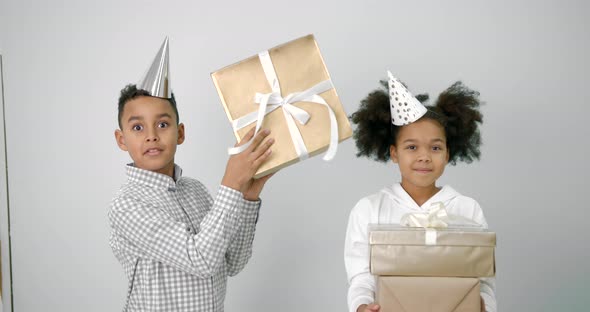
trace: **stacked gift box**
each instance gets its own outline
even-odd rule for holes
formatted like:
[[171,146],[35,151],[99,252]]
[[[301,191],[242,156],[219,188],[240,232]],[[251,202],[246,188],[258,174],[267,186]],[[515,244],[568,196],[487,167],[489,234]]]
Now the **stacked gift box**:
[[460,226],[452,228],[429,228],[409,227],[398,225],[371,225],[369,229],[370,255],[370,265],[371,273],[376,276],[377,284],[375,300],[381,307],[381,312],[398,311],[426,312],[431,311],[478,312],[481,308],[479,278],[495,276],[495,252],[496,238],[495,233],[473,226]]

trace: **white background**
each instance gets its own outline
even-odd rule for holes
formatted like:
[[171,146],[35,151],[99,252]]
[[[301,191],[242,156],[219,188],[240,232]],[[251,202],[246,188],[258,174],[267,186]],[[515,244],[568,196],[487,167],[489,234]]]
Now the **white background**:
[[10,251],[8,213],[8,202],[7,177],[5,140],[4,121],[2,71],[2,52],[0,49],[0,164],[3,164],[0,168],[0,242],[1,261],[2,279],[2,288],[0,312],[10,310],[9,308],[11,304],[11,296],[10,285],[11,281],[10,270]]
[[[108,245],[109,230],[106,216],[110,200],[124,180],[124,164],[130,160],[114,143],[118,92],[128,82],[136,82],[148,67],[166,34],[170,36],[172,81],[188,140],[180,147],[176,159],[188,176],[197,177],[215,192],[224,171],[227,147],[234,144],[234,136],[208,73],[260,51],[309,33],[314,33],[347,113],[353,113],[361,99],[391,70],[416,93],[429,92],[433,98],[457,79],[480,91],[485,102],[481,162],[448,168],[441,181],[480,201],[489,223],[498,235],[497,260],[498,299],[501,311],[585,311],[590,302],[587,295],[590,276],[587,242],[589,151],[588,134],[590,52],[589,5],[583,1],[236,1],[82,1],[0,0],[0,46],[4,55],[6,115],[12,236],[14,311],[119,311],[123,305],[127,282]],[[243,272],[229,281],[226,311],[345,311],[347,283],[343,263],[343,240],[349,212],[358,199],[400,179],[396,166],[356,158],[353,140],[342,143],[335,161],[326,164],[318,157],[285,169],[271,179],[263,194],[263,205],[256,235],[253,258]]]

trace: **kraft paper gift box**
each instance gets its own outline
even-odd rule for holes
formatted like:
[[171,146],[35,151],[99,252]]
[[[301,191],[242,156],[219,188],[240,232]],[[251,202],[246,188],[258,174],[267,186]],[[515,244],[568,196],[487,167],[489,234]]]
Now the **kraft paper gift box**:
[[380,312],[477,312],[481,311],[480,290],[480,284],[477,278],[430,277],[409,277],[387,276],[377,276],[376,302],[381,306]]
[[[219,70],[211,74],[225,111],[232,125],[236,137],[239,142],[252,127],[259,126],[263,129],[271,129],[271,135],[275,140],[270,158],[256,173],[255,178],[269,174],[306,158],[328,151],[324,159],[328,160],[334,156],[337,143],[351,137],[352,133],[349,122],[335,89],[331,83],[330,77],[313,35],[309,35],[276,47]],[[267,104],[263,122],[258,126],[259,112],[266,96]]]
[[495,275],[495,253],[496,237],[495,233],[479,228],[472,227],[437,229],[428,229],[395,225],[371,225],[369,229],[370,257],[370,269],[372,274],[377,275],[446,277],[491,277]]

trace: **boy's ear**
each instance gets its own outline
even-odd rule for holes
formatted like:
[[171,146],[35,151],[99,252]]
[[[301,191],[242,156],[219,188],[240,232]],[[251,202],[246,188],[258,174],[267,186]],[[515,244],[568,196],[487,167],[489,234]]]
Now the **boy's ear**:
[[185,138],[185,128],[183,123],[180,123],[178,126],[178,134],[177,145],[181,145],[184,142]]
[[118,129],[116,129],[114,134],[117,144],[121,150],[126,151],[128,151],[128,149],[125,143],[125,140],[122,131]]
[[396,149],[395,145],[390,145],[390,157],[391,159],[394,163],[398,163],[397,149]]

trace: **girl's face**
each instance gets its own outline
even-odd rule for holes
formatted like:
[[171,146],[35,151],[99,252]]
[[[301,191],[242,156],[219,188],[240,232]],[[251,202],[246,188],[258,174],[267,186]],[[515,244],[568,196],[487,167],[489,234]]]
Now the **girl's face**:
[[446,139],[444,128],[437,121],[430,119],[422,119],[399,128],[396,144],[390,147],[390,153],[392,161],[398,164],[400,169],[404,188],[433,188],[437,179],[441,176],[448,161],[449,154],[446,145]]

